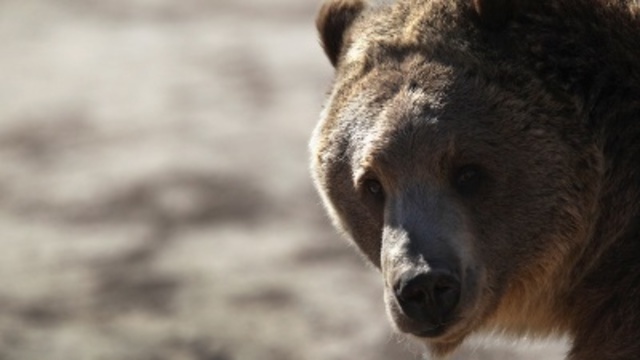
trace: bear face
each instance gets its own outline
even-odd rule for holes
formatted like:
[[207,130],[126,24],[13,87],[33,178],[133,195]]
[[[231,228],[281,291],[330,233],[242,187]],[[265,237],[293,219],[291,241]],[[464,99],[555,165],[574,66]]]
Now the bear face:
[[602,155],[596,136],[584,120],[584,102],[565,88],[551,86],[517,54],[511,53],[514,39],[495,30],[504,27],[514,10],[509,6],[500,7],[500,1],[398,1],[390,5],[367,8],[362,2],[338,0],[325,3],[317,22],[328,57],[337,68],[333,88],[311,142],[313,180],[334,223],[382,273],[386,308],[396,329],[425,341],[435,355],[444,355],[457,347],[469,333],[482,329],[498,329],[505,332],[546,334],[571,327],[570,320],[561,315],[571,279],[568,269],[576,262],[593,230],[602,175]]

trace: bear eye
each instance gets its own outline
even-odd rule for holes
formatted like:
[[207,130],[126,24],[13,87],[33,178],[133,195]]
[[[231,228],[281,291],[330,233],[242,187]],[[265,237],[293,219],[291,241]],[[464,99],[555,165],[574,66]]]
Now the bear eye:
[[461,195],[466,196],[471,196],[475,194],[481,186],[483,182],[484,178],[483,174],[480,168],[474,165],[468,165],[462,167],[456,171],[455,176],[453,182],[454,187]]
[[368,179],[363,182],[363,189],[369,194],[373,196],[377,199],[380,200],[384,200],[384,190],[381,183],[377,180],[373,179]]

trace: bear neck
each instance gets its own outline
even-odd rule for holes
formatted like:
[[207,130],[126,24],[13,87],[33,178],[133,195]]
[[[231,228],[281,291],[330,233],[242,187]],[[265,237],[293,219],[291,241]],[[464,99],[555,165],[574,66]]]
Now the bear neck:
[[[601,151],[602,165],[597,218],[586,247],[576,256],[572,274],[568,274],[562,300],[556,302],[557,314],[565,314],[559,321],[567,324],[574,338],[574,349],[581,349],[570,354],[571,359],[609,359],[636,358],[640,351],[640,342],[635,339],[628,343],[608,342],[618,346],[610,349],[603,346],[601,339],[615,337],[623,340],[630,337],[623,332],[640,332],[640,296],[634,296],[640,289],[640,51],[640,5],[635,10],[623,2],[605,5],[603,1],[590,0],[576,1],[552,1],[540,6],[533,12],[518,17],[511,26],[511,59],[525,65],[521,68],[535,69],[534,77],[540,78],[550,92],[566,94],[575,100],[585,127],[594,135],[594,140]],[[637,316],[635,330],[628,327],[630,316]]]

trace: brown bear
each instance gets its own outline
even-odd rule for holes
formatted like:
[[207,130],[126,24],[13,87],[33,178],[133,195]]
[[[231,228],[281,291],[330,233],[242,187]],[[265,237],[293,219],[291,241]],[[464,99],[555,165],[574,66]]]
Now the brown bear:
[[631,0],[397,0],[375,5],[358,0],[336,0],[325,2],[316,20],[324,49],[336,70],[335,81],[311,142],[313,179],[334,222],[382,273],[385,304],[395,328],[423,341],[436,357],[450,353],[470,334],[483,331],[544,337],[565,334],[572,340],[568,360],[640,359],[640,4]]

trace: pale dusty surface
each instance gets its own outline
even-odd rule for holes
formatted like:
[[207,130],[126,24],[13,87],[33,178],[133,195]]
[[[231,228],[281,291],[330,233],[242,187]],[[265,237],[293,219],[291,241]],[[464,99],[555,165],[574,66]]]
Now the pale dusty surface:
[[[308,179],[306,145],[330,81],[331,70],[318,45],[312,24],[317,1],[283,0],[109,0],[7,0],[0,2],[0,172],[0,283],[0,359],[118,359],[278,360],[291,359],[421,359],[419,347],[412,347],[392,334],[384,314],[379,277],[333,232]],[[521,353],[512,352],[510,344],[494,343],[468,346],[456,359],[552,359],[562,352],[561,344],[543,345]]]

